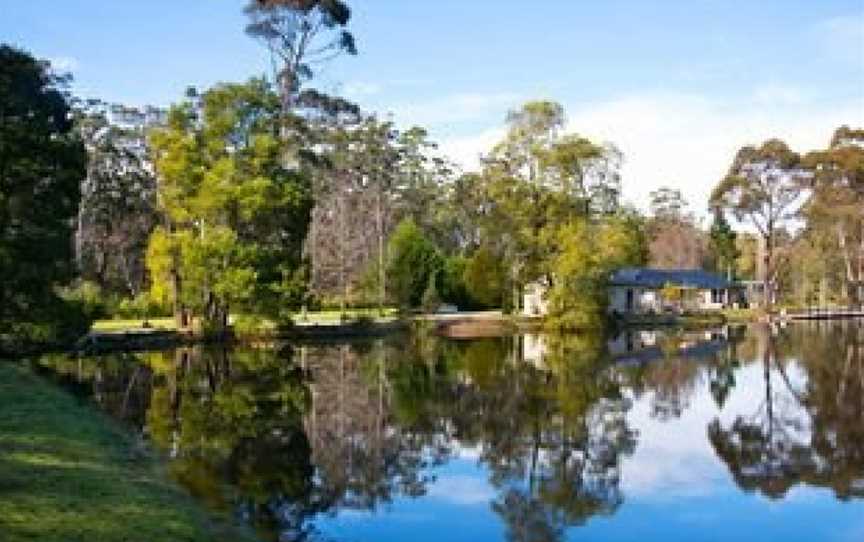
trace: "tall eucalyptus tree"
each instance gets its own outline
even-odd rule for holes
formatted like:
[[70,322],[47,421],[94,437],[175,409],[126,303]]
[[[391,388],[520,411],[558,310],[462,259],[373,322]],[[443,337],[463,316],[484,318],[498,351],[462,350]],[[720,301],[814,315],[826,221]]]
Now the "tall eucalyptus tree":
[[745,146],[738,151],[727,175],[714,189],[710,201],[712,208],[730,210],[738,220],[747,223],[757,230],[763,244],[762,265],[762,275],[760,279],[764,281],[766,310],[770,313],[777,296],[777,282],[780,269],[780,231],[795,220],[803,202],[807,187],[812,175],[805,169],[800,155],[792,150],[782,141],[773,138],[759,147]]

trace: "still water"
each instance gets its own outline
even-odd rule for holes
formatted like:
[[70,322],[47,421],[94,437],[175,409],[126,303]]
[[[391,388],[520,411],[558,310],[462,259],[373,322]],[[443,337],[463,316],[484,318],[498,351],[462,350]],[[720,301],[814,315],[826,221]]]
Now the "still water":
[[37,361],[39,370],[141,432],[168,460],[171,475],[211,509],[253,525],[263,540],[363,542],[400,541],[602,541],[689,540],[864,541],[864,322],[825,325],[799,324],[776,330],[755,326],[699,332],[633,331],[611,340],[593,336],[530,336],[464,341],[417,336],[345,344],[293,345],[267,351],[201,348],[78,359],[54,355]]

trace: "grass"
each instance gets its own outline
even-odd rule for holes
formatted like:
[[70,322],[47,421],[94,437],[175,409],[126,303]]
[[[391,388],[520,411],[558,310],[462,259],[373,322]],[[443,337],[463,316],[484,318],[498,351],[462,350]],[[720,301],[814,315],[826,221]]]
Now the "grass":
[[725,309],[721,312],[728,322],[753,322],[759,319],[760,314],[758,310],[754,309]]
[[223,522],[214,521],[200,506],[164,476],[159,461],[150,455],[149,451],[104,414],[80,403],[77,399],[36,376],[27,368],[18,364],[0,363],[0,537],[4,542],[43,541],[81,542],[98,540],[103,542],[202,541],[254,540],[250,536]]
[[[135,329],[142,329],[144,324],[145,320],[141,319],[119,319],[115,320],[101,320],[94,322],[91,328],[93,331],[110,332],[117,332]],[[172,330],[176,329],[176,324],[174,318],[156,318],[148,319],[147,321],[153,329]]]
[[[349,321],[364,317],[377,322],[385,322],[394,320],[398,315],[398,311],[393,308],[385,308],[383,314],[377,309],[349,309],[344,312],[337,310],[311,311],[304,314],[296,312],[293,316],[294,323],[299,325],[316,324],[338,324],[344,320]],[[91,330],[99,332],[118,332],[142,329],[145,321],[144,319],[112,319],[110,320],[100,320],[93,323]],[[273,331],[278,326],[273,322],[268,320],[247,315],[236,315],[234,319],[237,328],[248,333]],[[173,318],[153,318],[146,320],[153,329],[176,330],[176,325]]]
[[369,318],[375,321],[390,321],[398,316],[398,310],[394,308],[384,308],[383,313],[376,308],[369,309],[348,309],[344,312],[339,310],[310,311],[305,314],[297,313],[293,315],[294,323],[299,324],[313,323],[327,324],[340,323],[343,319],[343,315],[346,320],[358,319],[362,317]]

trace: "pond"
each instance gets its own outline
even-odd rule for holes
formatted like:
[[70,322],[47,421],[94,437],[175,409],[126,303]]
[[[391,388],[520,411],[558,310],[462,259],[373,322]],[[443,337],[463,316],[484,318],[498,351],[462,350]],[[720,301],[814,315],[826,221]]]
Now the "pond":
[[81,359],[49,355],[33,363],[38,370],[142,433],[167,458],[170,475],[208,507],[253,525],[263,540],[355,541],[780,540],[864,541],[864,322],[797,324],[783,328],[729,327],[708,331],[631,331],[612,340],[590,335],[516,337],[461,341],[418,335],[339,344],[295,345],[260,350],[202,347]]

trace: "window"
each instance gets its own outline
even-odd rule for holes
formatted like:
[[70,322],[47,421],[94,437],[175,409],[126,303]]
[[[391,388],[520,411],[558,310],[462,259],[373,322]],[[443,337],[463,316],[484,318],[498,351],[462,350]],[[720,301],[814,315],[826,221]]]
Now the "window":
[[720,304],[724,302],[723,295],[724,291],[721,289],[711,289],[711,302],[715,304]]

